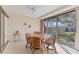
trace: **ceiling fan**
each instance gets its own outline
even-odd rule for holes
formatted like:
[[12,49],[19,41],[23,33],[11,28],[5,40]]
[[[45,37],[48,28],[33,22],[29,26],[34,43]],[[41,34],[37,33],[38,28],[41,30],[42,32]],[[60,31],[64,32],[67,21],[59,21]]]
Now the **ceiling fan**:
[[33,12],[37,11],[36,10],[36,6],[32,5],[27,5],[27,8],[31,10]]

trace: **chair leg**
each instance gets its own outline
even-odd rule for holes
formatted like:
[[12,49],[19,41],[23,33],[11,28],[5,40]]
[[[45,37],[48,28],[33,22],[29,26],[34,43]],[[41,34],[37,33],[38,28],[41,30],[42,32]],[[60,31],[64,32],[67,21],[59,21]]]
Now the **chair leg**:
[[32,44],[30,42],[30,47],[32,51]]
[[26,49],[28,46],[28,42],[26,45]]
[[55,53],[57,53],[56,49],[55,48]]
[[57,53],[56,48],[57,47],[53,46],[55,51],[55,53]]
[[32,49],[32,54],[36,53],[35,52],[35,49]]
[[49,52],[48,48],[49,46],[49,45],[45,48],[47,48],[47,52]]
[[46,51],[46,49],[47,49],[45,45],[44,46],[44,51]]
[[26,43],[26,47],[27,49],[27,45]]

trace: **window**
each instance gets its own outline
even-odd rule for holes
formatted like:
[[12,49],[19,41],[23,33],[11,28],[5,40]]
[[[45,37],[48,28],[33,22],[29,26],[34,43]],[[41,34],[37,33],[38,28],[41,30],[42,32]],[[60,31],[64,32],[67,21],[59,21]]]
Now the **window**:
[[59,38],[59,43],[66,45],[72,48],[74,48],[74,44],[75,42],[74,38],[75,34],[75,12],[71,12],[69,13],[68,13],[61,15],[58,16],[58,32],[59,30],[58,34]]
[[51,36],[50,35],[54,34],[56,27],[56,25],[57,21],[56,23],[57,17],[52,17],[54,18],[50,18],[48,21],[46,18],[45,23],[45,32],[44,30],[45,35]]
[[58,16],[47,19],[43,22],[45,22],[45,29],[44,34],[51,35],[56,34],[57,32],[58,39],[60,44],[63,44],[72,48],[74,48],[74,44],[75,42],[74,38],[76,29],[75,26],[76,28],[75,23],[75,18],[76,20],[75,14],[76,16],[75,11],[72,11],[61,15],[58,15]]

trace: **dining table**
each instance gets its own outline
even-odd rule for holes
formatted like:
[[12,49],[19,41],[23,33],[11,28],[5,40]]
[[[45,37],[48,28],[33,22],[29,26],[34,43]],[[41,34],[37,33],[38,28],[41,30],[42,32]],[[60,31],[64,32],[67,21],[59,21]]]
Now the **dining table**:
[[44,37],[42,35],[38,34],[30,34],[30,37],[37,37],[41,39],[43,41],[44,41]]

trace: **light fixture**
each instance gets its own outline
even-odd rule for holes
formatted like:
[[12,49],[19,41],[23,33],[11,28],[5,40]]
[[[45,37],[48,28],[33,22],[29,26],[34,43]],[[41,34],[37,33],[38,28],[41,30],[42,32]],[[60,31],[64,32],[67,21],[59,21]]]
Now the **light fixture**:
[[27,5],[27,8],[34,12],[35,12],[36,8],[34,5]]

